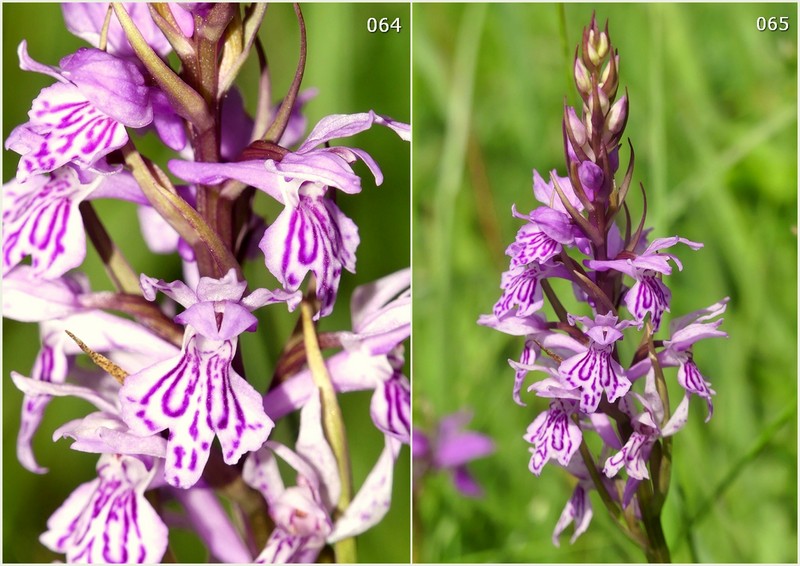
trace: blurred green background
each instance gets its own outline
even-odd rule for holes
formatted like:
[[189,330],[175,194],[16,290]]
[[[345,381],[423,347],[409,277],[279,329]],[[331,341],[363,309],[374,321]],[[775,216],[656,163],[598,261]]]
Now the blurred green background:
[[[410,25],[408,4],[311,4],[303,6],[308,34],[308,59],[303,88],[317,87],[320,93],[306,108],[310,127],[324,115],[374,110],[406,122],[410,119]],[[38,327],[3,320],[3,562],[49,562],[59,557],[37,542],[49,516],[78,484],[94,478],[95,455],[70,451],[68,441],[51,442],[52,431],[67,420],[87,414],[91,406],[81,401],[59,398],[51,404],[34,444],[39,463],[52,471],[40,477],[21,469],[14,452],[22,396],[7,377],[12,369],[28,375],[38,348]],[[409,188],[410,184],[410,147],[386,128],[378,128],[341,143],[366,149],[383,168],[385,183],[377,189],[362,163],[355,168],[363,177],[363,192],[356,196],[338,195],[339,207],[359,225],[361,239],[356,275],[344,273],[335,313],[321,323],[321,331],[350,329],[349,300],[353,288],[410,264]],[[32,58],[52,65],[85,43],[66,32],[58,4],[7,4],[3,6],[3,137],[27,119],[26,114],[40,89],[54,82],[46,76],[19,71],[15,48],[25,38]],[[359,560],[369,562],[408,562],[410,545],[409,452],[404,448],[396,465],[392,508],[382,523],[358,539]],[[150,254],[143,245],[133,205],[96,201],[97,212],[136,270],[170,280],[180,277],[180,267],[175,258]],[[292,80],[298,55],[298,27],[290,4],[270,5],[261,34],[271,69],[275,101],[282,97]],[[296,317],[276,308],[259,310],[259,332],[241,337],[249,380],[262,389],[266,387],[283,343],[292,330]],[[364,480],[383,446],[383,437],[373,427],[369,415],[370,392],[347,395],[342,402],[350,438],[356,488]],[[171,542],[180,560],[205,561],[206,554],[195,535],[174,528]],[[252,57],[239,80],[247,107],[253,112],[256,99],[257,62]],[[112,289],[92,248],[85,263],[94,290]],[[252,287],[277,287],[277,281],[256,261],[245,270]],[[367,18],[401,18],[401,33],[367,33]],[[134,141],[162,165],[170,155],[159,151],[152,135]],[[18,155],[3,151],[3,179],[12,179],[18,160]],[[281,210],[261,194],[255,206],[273,219]],[[293,440],[286,424],[274,434],[285,441]]]
[[[636,150],[635,184],[642,180],[647,191],[653,237],[680,235],[706,244],[702,251],[674,248],[685,267],[667,279],[673,293],[672,312],[678,316],[731,296],[723,327],[731,338],[700,343],[694,358],[717,392],[714,417],[704,425],[705,403],[693,398],[688,426],[674,439],[673,483],[662,519],[675,562],[797,562],[797,276],[797,37],[796,4],[653,4],[526,4],[414,5],[413,69],[415,138],[413,148],[414,356],[413,361],[415,422],[421,426],[464,406],[476,413],[471,427],[494,436],[498,452],[470,466],[487,493],[481,501],[461,498],[444,474],[426,479],[415,515],[415,559],[428,562],[641,562],[644,555],[617,532],[594,492],[594,518],[588,532],[570,546],[571,526],[556,549],[550,542],[552,531],[572,490],[567,474],[550,464],[538,479],[527,470],[529,446],[521,436],[547,402],[524,393],[525,409],[511,401],[513,374],[506,359],[518,359],[524,340],[475,325],[479,314],[490,312],[499,295],[500,274],[509,265],[503,252],[522,223],[509,214],[513,202],[525,213],[538,205],[531,194],[531,170],[565,172],[560,122],[565,98],[572,105],[579,101],[570,77],[573,52],[594,9],[601,24],[609,19],[611,39],[621,54],[621,89],[628,88],[631,104],[627,132]],[[757,32],[756,17],[788,16],[789,32]],[[630,201],[635,220],[641,210],[641,197],[632,194]],[[674,370],[668,370],[673,402],[678,396]],[[623,168],[630,152],[622,150]],[[529,374],[526,386],[539,378]]]

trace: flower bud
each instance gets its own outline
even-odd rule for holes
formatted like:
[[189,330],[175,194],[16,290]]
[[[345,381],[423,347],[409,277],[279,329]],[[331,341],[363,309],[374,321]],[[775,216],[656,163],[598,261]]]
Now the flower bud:
[[566,110],[565,123],[565,127],[571,135],[570,138],[573,139],[578,146],[583,146],[588,140],[586,128],[582,121],[578,117],[574,107],[567,107]]
[[600,82],[600,86],[609,98],[613,99],[616,95],[619,82],[619,56],[618,54],[608,60],[610,61],[603,70]]
[[626,124],[628,112],[628,101],[627,94],[613,104],[606,118],[606,129],[613,134],[620,134],[623,130]]
[[606,31],[599,31],[594,20],[585,38],[584,45],[584,50],[589,59],[594,65],[599,67],[602,62],[608,54],[610,45],[608,35]]
[[590,161],[585,161],[578,166],[578,175],[585,192],[593,199],[595,194],[599,193],[602,188],[604,180],[604,175],[602,169],[597,165]]
[[612,174],[618,170],[619,166],[619,147],[617,147],[608,153],[609,164],[611,169]]
[[582,95],[587,96],[591,93],[591,77],[589,72],[581,58],[576,56],[575,58],[574,73],[574,77],[578,90]]
[[[599,107],[603,115],[607,114],[609,110],[610,106],[609,98],[603,90],[599,86],[597,89],[597,97],[599,101]],[[588,98],[588,115],[591,115],[594,111],[595,99],[594,95]]]

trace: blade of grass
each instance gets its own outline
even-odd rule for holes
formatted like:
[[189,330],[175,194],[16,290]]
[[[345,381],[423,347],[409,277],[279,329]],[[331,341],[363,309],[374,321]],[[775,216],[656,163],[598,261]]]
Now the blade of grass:
[[697,511],[688,517],[687,521],[683,523],[682,527],[677,536],[674,537],[670,547],[676,550],[685,542],[687,533],[709,513],[715,504],[724,494],[727,490],[759,456],[770,444],[774,436],[796,415],[797,403],[796,398],[780,412],[777,418],[772,421],[759,435],[747,450],[735,461],[731,465],[728,470],[711,492],[697,507]]

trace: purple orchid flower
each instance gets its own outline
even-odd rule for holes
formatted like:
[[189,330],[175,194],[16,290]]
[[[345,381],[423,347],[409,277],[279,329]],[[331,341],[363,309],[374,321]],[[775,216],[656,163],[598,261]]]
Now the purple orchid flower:
[[589,490],[585,482],[582,482],[577,484],[561,515],[558,520],[552,536],[552,544],[557,547],[560,546],[559,539],[560,536],[570,523],[575,523],[574,533],[569,540],[572,545],[580,535],[587,531],[593,516],[593,511],[588,492]]
[[623,404],[623,409],[632,416],[631,422],[633,431],[625,444],[619,449],[619,442],[615,440],[608,444],[618,447],[619,451],[607,459],[602,472],[609,478],[613,477],[624,467],[629,478],[623,493],[622,500],[623,509],[629,505],[640,482],[650,477],[646,466],[653,446],[657,439],[674,435],[682,429],[688,418],[689,395],[685,395],[668,421],[662,426],[664,418],[664,407],[656,388],[654,370],[651,368],[646,377],[644,395],[634,394],[645,410],[636,415],[628,403]]
[[535,446],[530,449],[532,455],[530,461],[529,468],[532,473],[538,476],[549,459],[557,459],[560,464],[567,466],[572,457],[580,446],[582,439],[582,434],[579,426],[572,421],[571,416],[576,412],[577,402],[564,399],[554,399],[550,404],[548,411],[541,413],[529,426],[525,439]]
[[[699,341],[708,338],[727,338],[728,334],[718,329],[724,319],[710,320],[723,314],[730,299],[726,297],[720,301],[706,308],[695,311],[671,321],[670,326],[671,339],[664,341],[664,349],[657,355],[661,367],[678,367],[678,382],[688,394],[697,395],[706,401],[708,412],[705,420],[708,422],[713,414],[713,405],[710,397],[716,393],[700,371],[693,357],[693,347]],[[644,359],[630,368],[628,376],[634,381],[647,374],[651,367],[650,359]]]
[[75,170],[69,167],[62,167],[48,174],[35,175],[24,182],[13,180],[3,186],[3,275],[19,264],[25,256],[31,256],[31,264],[36,275],[48,279],[57,278],[83,262],[86,252],[84,226],[79,210],[79,204],[85,200],[101,198],[116,198],[144,204],[148,202],[129,173],[121,172],[111,176],[90,176],[95,178],[83,183]]
[[[353,292],[352,307],[353,332],[336,333],[343,346],[344,350],[326,359],[326,365],[335,390],[340,393],[363,390],[374,390],[370,410],[373,423],[384,435],[384,449],[356,495],[341,517],[336,521],[326,540],[331,543],[359,534],[380,521],[389,509],[391,499],[393,470],[401,445],[410,443],[410,387],[407,379],[401,372],[403,361],[401,343],[410,335],[410,270],[405,269],[370,284],[359,287]],[[308,368],[294,375],[269,392],[264,399],[264,408],[276,420],[300,408],[314,414],[319,395]],[[310,459],[315,450],[305,450],[304,456]],[[336,468],[319,466],[319,471]]]
[[642,322],[649,312],[655,331],[659,329],[664,310],[669,312],[670,291],[658,277],[657,274],[671,275],[671,267],[668,262],[672,259],[681,271],[682,263],[674,254],[660,253],[661,250],[671,247],[680,242],[695,250],[702,248],[703,244],[676,236],[669,238],[662,238],[654,240],[642,253],[632,258],[602,261],[588,260],[583,263],[599,272],[613,269],[633,277],[636,281],[625,297],[625,303],[629,311],[637,321]]
[[540,207],[534,210],[527,216],[518,213],[514,205],[511,210],[515,217],[529,221],[517,233],[515,242],[509,245],[505,253],[511,257],[511,268],[532,263],[542,264],[559,255],[564,245],[573,245],[579,235],[568,215],[548,207]]
[[136,65],[97,49],[83,48],[61,60],[59,68],[38,63],[28,56],[26,42],[22,41],[18,50],[21,69],[49,75],[60,82],[42,90],[34,101],[29,115],[30,121],[14,129],[6,141],[6,147],[22,155],[17,172],[17,180],[23,182],[34,174],[49,172],[69,163],[83,170],[108,172],[108,166],[100,160],[106,155],[129,141],[125,126],[136,128],[144,127],[153,121],[153,109],[149,99],[150,90]]
[[555,547],[560,546],[559,538],[570,524],[574,523],[574,530],[570,540],[570,545],[574,543],[583,533],[587,531],[593,517],[593,510],[589,493],[594,487],[590,474],[581,458],[573,458],[565,468],[571,475],[575,477],[578,481],[557,522],[552,535],[552,542]]
[[154,465],[148,470],[144,462],[134,457],[114,455],[103,455],[97,465],[98,478],[78,487],[48,521],[48,530],[40,537],[41,543],[56,552],[64,553],[69,562],[106,563],[155,563],[160,561],[167,549],[167,528],[143,494],[159,469]]
[[[686,425],[690,397],[695,394],[706,400],[710,419],[714,392],[693,361],[693,345],[700,339],[727,335],[717,329],[722,321],[707,322],[724,311],[727,299],[672,323],[670,340],[655,339],[665,311],[670,311],[671,293],[661,278],[672,273],[671,261],[682,270],[678,257],[664,251],[680,242],[697,251],[702,244],[677,236],[647,242],[650,229],[645,227],[647,206],[637,228],[625,201],[633,178],[633,149],[623,180],[613,178],[620,166],[620,144],[628,116],[628,94],[615,100],[619,86],[619,55],[593,16],[576,53],[573,72],[583,105],[564,108],[562,130],[568,177],[560,178],[553,170],[548,183],[534,170],[533,195],[545,205],[522,217],[512,206],[513,215],[527,220],[506,252],[511,258],[511,269],[502,275],[503,294],[492,315],[480,317],[478,323],[511,335],[526,337],[520,360],[508,360],[516,375],[512,397],[517,404],[525,406],[520,395],[529,372],[543,373],[545,377],[529,386],[528,391],[550,400],[549,409],[535,417],[524,438],[533,445],[528,469],[537,476],[551,460],[579,480],[553,532],[554,545],[570,523],[576,524],[572,542],[588,528],[592,513],[589,490],[598,489],[614,516],[626,515],[622,530],[632,538],[643,532],[642,548],[651,562],[670,562],[659,518],[669,475],[669,438]],[[592,309],[589,316],[574,316],[552,287],[544,290],[558,320],[548,321],[542,284],[549,276],[569,279],[580,309]],[[671,415],[663,368],[677,367],[678,381],[686,392]],[[634,325],[643,332],[629,368],[623,366],[622,331]],[[590,443],[582,444],[594,433],[603,441],[599,456],[591,457]],[[633,320],[622,320],[616,312],[624,302]],[[650,499],[638,498],[640,482],[647,482]],[[632,390],[633,383],[645,376],[643,395]],[[635,279],[629,289],[623,282],[624,274]],[[587,257],[579,263],[574,257],[576,251]],[[624,468],[627,479],[617,477]]]
[[[70,374],[76,378],[79,374],[72,361],[83,351],[66,335],[65,330],[70,330],[94,351],[110,354],[126,371],[136,371],[152,363],[152,359],[162,359],[173,355],[176,348],[136,323],[92,308],[88,305],[91,297],[85,279],[67,276],[54,280],[43,280],[37,277],[32,267],[22,265],[13,270],[3,279],[3,309],[5,317],[28,322],[39,322],[42,345],[35,361],[31,375],[32,380],[46,384],[64,384]],[[40,424],[51,395],[58,394],[51,391],[24,389],[21,425],[17,440],[17,455],[23,466],[37,474],[48,471],[38,465],[32,451],[31,441]],[[114,383],[109,393],[112,398],[116,395],[118,387],[109,376],[105,376]],[[97,383],[97,374],[92,372],[91,381]],[[113,402],[107,399],[105,407],[113,406]],[[12,377],[20,375],[12,371]]]
[[261,397],[231,366],[240,332],[255,330],[257,319],[249,312],[270,303],[288,302],[291,308],[301,299],[297,293],[273,292],[260,289],[243,298],[247,282],[236,282],[236,273],[232,270],[221,279],[202,277],[195,291],[179,281],[171,283],[142,276],[140,285],[147,300],[154,300],[156,291],[160,291],[187,308],[174,321],[187,325],[182,350],[177,356],[162,361],[128,377],[121,391],[122,416],[131,429],[144,436],[170,428],[166,468],[167,482],[177,487],[190,487],[199,479],[209,455],[212,441],[215,435],[219,438],[225,462],[234,465],[244,453],[258,449],[267,438],[274,425],[261,406]]
[[[87,42],[95,48],[99,47],[104,23],[109,7],[109,2],[78,2],[62,4],[62,12],[67,29],[73,34]],[[148,44],[158,55],[165,57],[172,51],[172,47],[152,18],[148,4],[127,1],[123,6]],[[112,17],[109,23],[107,33],[107,53],[123,58],[132,60],[138,64],[138,60],[130,43],[117,18]],[[172,13],[178,19],[186,13],[172,5]]]
[[[521,406],[527,406],[521,399],[520,394],[526,377],[529,372],[541,371],[551,375],[551,379],[556,381],[555,386],[558,390],[558,395],[550,395],[535,384],[528,389],[536,389],[539,396],[552,397],[562,397],[578,399],[578,395],[574,395],[569,386],[562,384],[557,371],[558,365],[552,358],[540,356],[542,347],[562,358],[586,351],[584,346],[572,337],[542,331],[538,331],[528,335],[519,361],[508,359],[509,364],[515,371],[515,378],[512,396],[515,402]],[[548,383],[551,390],[553,385]]]
[[433,434],[429,435],[420,430],[414,429],[412,446],[414,461],[423,463],[431,470],[446,470],[452,474],[454,484],[460,493],[469,497],[481,497],[484,491],[468,471],[467,466],[469,462],[492,454],[496,448],[491,438],[483,434],[465,430],[472,418],[470,413],[462,411],[442,418]]
[[[109,7],[109,3],[62,3],[62,11],[67,28],[70,32],[91,44],[94,48],[99,48],[104,23]],[[161,140],[170,148],[176,151],[184,149],[187,141],[183,121],[176,113],[164,92],[157,88],[151,86],[149,96],[153,112],[153,121],[151,125],[156,131]],[[122,3],[125,9],[150,47],[163,59],[173,50],[171,45],[153,19],[147,3]],[[112,17],[108,23],[106,51],[119,58],[129,61],[142,71],[143,75],[147,74],[116,17]],[[193,30],[193,20],[191,15],[175,4],[170,4],[170,10],[180,28],[187,25]]]
[[546,278],[555,277],[568,278],[568,272],[560,265],[555,265],[551,263],[528,263],[524,265],[517,265],[513,258],[509,270],[502,274],[501,283],[502,295],[494,307],[493,312],[497,317],[503,318],[514,309],[515,316],[522,317],[531,316],[542,308],[544,302],[541,285],[541,280]]
[[590,340],[587,350],[583,353],[577,354],[563,361],[559,367],[558,371],[565,384],[574,389],[579,389],[581,393],[580,410],[586,413],[596,412],[604,390],[611,403],[626,394],[632,383],[625,377],[623,369],[611,356],[614,343],[623,337],[621,330],[637,323],[628,320],[618,321],[617,316],[609,315],[599,315],[593,320],[587,317],[568,316],[570,323],[574,325],[576,321],[582,322],[587,328],[586,333]]
[[725,313],[729,299],[727,297],[709,307],[694,312],[674,320],[670,324],[671,338],[664,343],[665,349],[661,354],[660,360],[664,366],[678,366],[678,383],[686,390],[687,394],[694,394],[706,400],[708,410],[706,422],[713,416],[713,405],[710,397],[715,394],[710,384],[701,373],[693,359],[692,350],[693,345],[700,340],[708,338],[728,337],[727,333],[717,329],[724,320],[720,319],[710,322],[706,322]]
[[328,116],[320,121],[296,152],[290,153],[281,150],[281,159],[250,160],[233,163],[212,163],[169,161],[169,168],[175,175],[189,182],[217,184],[226,179],[234,179],[251,185],[267,193],[286,207],[265,233],[259,245],[264,253],[266,266],[288,292],[296,291],[309,271],[314,274],[317,284],[317,296],[322,304],[316,318],[327,316],[333,310],[342,269],[355,272],[355,252],[359,242],[357,226],[326,196],[330,186],[351,194],[361,192],[361,181],[349,165],[359,159],[365,162],[380,186],[383,174],[371,156],[362,150],[343,147],[317,147],[336,138],[351,136],[368,129],[376,123],[394,130],[404,141],[410,139],[410,126],[370,113]]
[[568,177],[562,177],[558,175],[556,170],[551,170],[551,180],[547,183],[537,170],[533,170],[533,192],[535,197],[538,201],[546,206],[563,214],[567,214],[567,210],[555,189],[554,177],[558,183],[558,186],[562,191],[570,204],[578,211],[582,211],[584,207],[580,200],[575,193],[572,183]]

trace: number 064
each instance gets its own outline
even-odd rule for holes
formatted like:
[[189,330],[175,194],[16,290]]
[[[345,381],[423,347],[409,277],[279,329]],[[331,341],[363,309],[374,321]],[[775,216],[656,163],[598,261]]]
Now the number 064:
[[402,28],[401,25],[400,18],[394,18],[390,24],[389,18],[382,18],[378,19],[373,17],[367,18],[367,30],[369,33],[373,33],[377,32],[384,33],[394,30],[399,34]]

